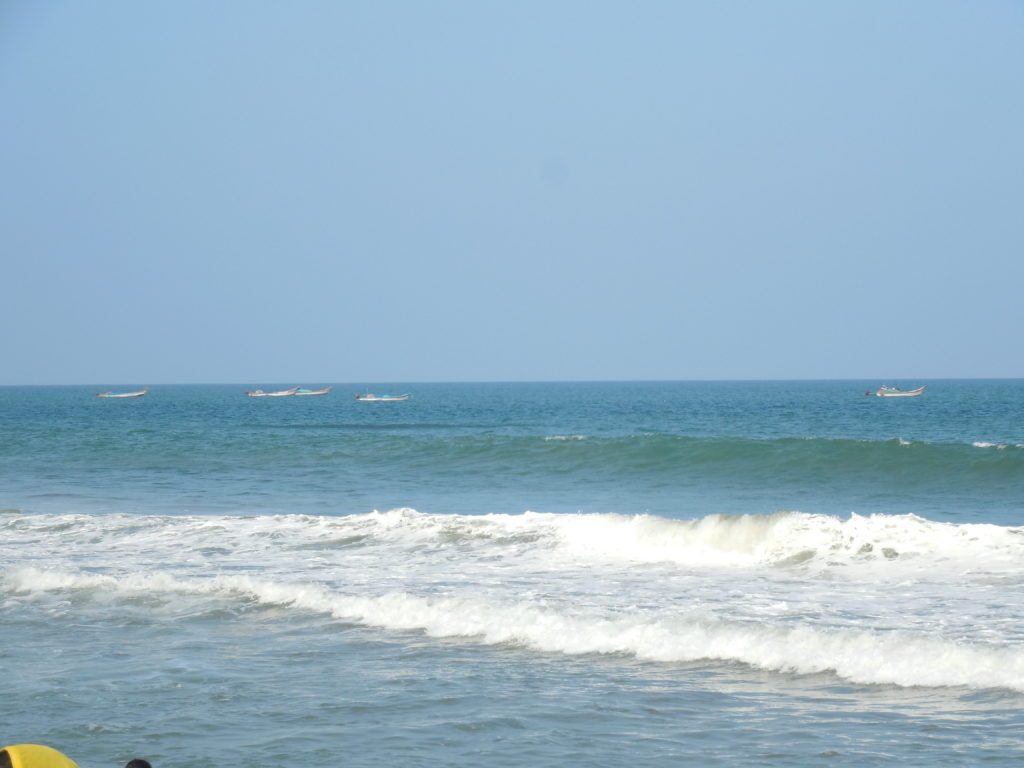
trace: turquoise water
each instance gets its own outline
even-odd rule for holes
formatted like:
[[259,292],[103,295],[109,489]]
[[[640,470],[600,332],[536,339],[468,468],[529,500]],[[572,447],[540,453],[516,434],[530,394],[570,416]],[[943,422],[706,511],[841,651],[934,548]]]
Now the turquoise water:
[[[1024,382],[1020,381],[377,384],[370,391],[410,391],[406,403],[357,402],[365,386],[338,385],[324,398],[247,398],[244,386],[153,386],[145,398],[104,401],[93,393],[127,387],[0,387],[0,663],[5,671],[0,738],[56,745],[86,768],[147,756],[157,767],[336,762],[352,765],[618,766],[629,760],[649,765],[958,765],[1020,761],[1024,744]],[[929,387],[918,399],[864,397],[882,383]]]

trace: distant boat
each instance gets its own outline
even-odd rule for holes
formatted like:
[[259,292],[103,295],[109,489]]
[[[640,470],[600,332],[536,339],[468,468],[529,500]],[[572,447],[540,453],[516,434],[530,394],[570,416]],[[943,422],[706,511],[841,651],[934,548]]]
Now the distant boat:
[[138,391],[121,393],[108,392],[102,393],[97,393],[96,396],[102,398],[131,398],[145,396],[149,391],[148,387]]
[[408,394],[396,395],[375,395],[371,393],[364,394],[356,394],[355,399],[362,401],[392,401],[403,401],[409,399],[410,395]]
[[260,389],[252,391],[247,391],[245,394],[251,397],[273,397],[290,396],[295,395],[298,391],[300,387],[294,387],[290,389],[272,392],[266,392]]
[[865,394],[874,395],[880,397],[911,397],[921,395],[924,391],[926,387],[922,386],[915,389],[904,391],[897,387],[892,387],[883,385],[874,393],[869,392]]
[[326,395],[332,390],[332,386],[328,386],[317,390],[313,390],[301,388],[294,392],[294,395],[299,396],[305,396]]

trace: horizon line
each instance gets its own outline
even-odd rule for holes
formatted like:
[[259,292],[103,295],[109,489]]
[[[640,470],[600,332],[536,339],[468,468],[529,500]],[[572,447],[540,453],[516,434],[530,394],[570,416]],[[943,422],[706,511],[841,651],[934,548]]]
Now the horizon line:
[[[661,383],[745,383],[828,382],[860,382],[877,380],[934,382],[939,381],[1009,381],[1024,380],[1022,376],[968,377],[940,377],[920,378],[905,376],[879,377],[875,376],[853,377],[762,378],[703,378],[681,379],[672,378],[642,379],[521,379],[411,380],[394,380],[327,381],[316,379],[308,379],[326,386],[365,386],[372,381],[373,385],[504,384],[638,384]],[[37,383],[14,383],[0,384],[0,388],[13,387],[69,387],[146,386],[150,387],[173,386],[255,386],[242,381],[180,381],[151,383],[133,382]],[[258,386],[280,386],[294,380],[283,379],[277,381],[265,382]]]

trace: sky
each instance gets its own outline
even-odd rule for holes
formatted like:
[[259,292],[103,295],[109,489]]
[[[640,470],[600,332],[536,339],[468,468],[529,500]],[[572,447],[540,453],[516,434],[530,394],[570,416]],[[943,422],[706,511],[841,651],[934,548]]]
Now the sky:
[[1024,3],[1019,0],[649,0],[610,2],[599,0],[217,0],[0,0],[0,384],[274,383],[758,379],[1024,378]]

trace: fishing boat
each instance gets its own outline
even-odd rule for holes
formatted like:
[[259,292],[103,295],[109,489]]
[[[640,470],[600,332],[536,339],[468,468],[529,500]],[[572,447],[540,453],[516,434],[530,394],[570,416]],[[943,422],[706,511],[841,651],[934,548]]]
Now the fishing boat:
[[294,392],[294,395],[299,396],[307,396],[326,395],[332,390],[332,386],[328,386],[324,388],[316,390],[312,390],[304,388],[301,388]]
[[97,393],[96,396],[102,398],[131,398],[145,396],[149,391],[148,387],[141,390],[132,392],[117,393],[113,392]]
[[388,402],[403,401],[409,399],[410,395],[408,394],[396,395],[377,395],[370,393],[358,394],[354,398],[361,401],[384,402]]
[[921,395],[924,391],[926,387],[922,386],[915,389],[904,391],[897,387],[882,385],[873,395],[880,397],[911,397]]
[[245,394],[251,397],[270,397],[293,396],[298,392],[299,387],[294,387],[289,389],[272,392],[266,392],[260,389],[252,391],[247,391]]

